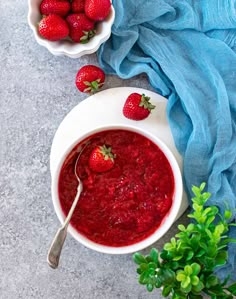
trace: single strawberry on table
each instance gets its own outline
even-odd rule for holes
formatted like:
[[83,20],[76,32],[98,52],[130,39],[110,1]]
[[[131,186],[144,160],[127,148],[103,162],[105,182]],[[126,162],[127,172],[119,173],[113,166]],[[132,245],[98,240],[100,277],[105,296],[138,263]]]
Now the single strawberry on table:
[[67,15],[69,13],[71,6],[69,1],[67,0],[43,0],[40,5],[40,11],[42,15],[56,14],[63,17]]
[[76,82],[75,82],[78,89],[82,92],[88,93],[92,93],[96,92],[103,86],[105,79],[105,75],[104,71],[100,68],[96,66],[92,65],[86,65],[81,68],[78,72],[76,76]]
[[151,111],[151,110],[155,108],[155,106],[150,103],[150,97],[145,96],[145,94],[133,93],[132,93],[127,98],[123,107],[123,114],[126,118],[134,120],[142,120],[146,118],[147,118]]
[[85,0],[85,12],[88,17],[96,21],[101,21],[103,20],[109,15],[111,7],[111,1],[109,0]]
[[71,8],[73,13],[79,13],[84,12],[85,2],[85,0],[72,0],[71,4]]
[[68,36],[69,32],[69,27],[66,21],[61,17],[55,14],[51,14],[47,16],[46,16],[39,22],[38,29],[40,35],[46,39],[52,41],[57,41],[62,39]]
[[95,28],[95,23],[94,21],[89,19],[84,13],[74,13],[67,16],[66,20],[69,26],[70,30],[69,36],[74,42],[83,43],[87,43],[95,34],[96,33]]
[[112,152],[112,148],[105,145],[101,146],[98,146],[94,148],[90,155],[89,160],[89,166],[92,171],[99,172],[99,173],[108,171],[109,170],[114,166],[114,160],[115,156]]

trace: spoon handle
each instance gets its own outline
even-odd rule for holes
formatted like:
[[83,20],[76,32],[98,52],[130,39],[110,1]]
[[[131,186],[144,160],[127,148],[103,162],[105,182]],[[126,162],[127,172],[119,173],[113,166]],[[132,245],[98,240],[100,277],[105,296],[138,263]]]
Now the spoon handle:
[[50,248],[48,253],[47,260],[48,264],[54,269],[56,269],[57,268],[59,264],[59,260],[61,252],[64,242],[66,238],[67,232],[67,226],[64,226],[59,229],[58,230],[53,240]]
[[82,191],[82,183],[80,182],[78,187],[77,189],[77,193],[69,212],[64,222],[63,226],[59,229],[58,230],[53,240],[50,248],[48,252],[47,261],[50,267],[54,269],[58,268],[59,262],[59,261],[63,245],[66,238],[68,225],[72,216]]

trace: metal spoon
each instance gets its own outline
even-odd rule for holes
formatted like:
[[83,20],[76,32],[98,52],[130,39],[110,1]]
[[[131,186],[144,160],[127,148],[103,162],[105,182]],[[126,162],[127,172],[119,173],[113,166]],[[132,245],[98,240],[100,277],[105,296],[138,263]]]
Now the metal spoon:
[[89,143],[88,141],[83,147],[77,157],[75,165],[74,170],[75,175],[78,181],[77,193],[71,207],[67,216],[62,226],[58,230],[51,244],[50,248],[48,252],[47,259],[48,265],[54,269],[58,268],[60,256],[64,242],[66,238],[67,234],[67,229],[72,216],[79,199],[81,193],[83,189],[83,185],[81,180],[77,172],[77,166],[82,153]]

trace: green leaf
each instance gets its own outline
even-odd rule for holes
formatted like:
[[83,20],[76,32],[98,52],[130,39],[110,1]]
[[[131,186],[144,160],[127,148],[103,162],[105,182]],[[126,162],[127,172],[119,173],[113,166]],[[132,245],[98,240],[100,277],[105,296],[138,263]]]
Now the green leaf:
[[148,268],[148,264],[144,263],[142,263],[141,265],[140,263],[139,269],[143,272],[147,270],[148,270],[149,266]]
[[186,276],[182,270],[178,272],[176,278],[176,280],[180,282],[184,280],[185,280]]
[[228,287],[227,286],[227,290],[233,294],[234,295],[236,295],[236,282],[234,283]]
[[173,261],[180,261],[178,260],[182,259],[183,255],[177,255],[179,256],[175,256],[173,259]]
[[158,250],[154,248],[152,248],[150,252],[150,257],[152,258],[153,262],[154,262],[158,265],[159,265],[158,254]]
[[211,288],[207,290],[207,294],[208,293],[212,295],[213,294],[217,296],[217,298],[224,298],[225,295],[227,295],[223,289],[222,289],[221,285],[217,284],[216,286],[212,286]]
[[205,188],[206,184],[205,182],[204,182],[202,182],[199,188],[202,192]]
[[169,256],[168,258],[169,252],[167,250],[163,249],[160,254],[161,259],[164,260],[169,260]]
[[178,224],[178,228],[179,230],[184,232],[186,229],[184,225],[180,224],[179,226]]
[[195,195],[198,197],[199,197],[201,193],[201,189],[200,188],[196,186],[192,186],[192,191],[194,194]]
[[213,236],[210,230],[209,229],[205,229],[205,231],[211,240],[213,237]]
[[199,281],[199,280],[198,276],[192,276],[191,279],[191,283],[193,286],[196,285],[194,286],[198,285]]
[[146,285],[147,290],[150,292],[152,292],[154,288],[154,286],[153,285],[149,283],[149,284]]
[[160,288],[162,285],[162,283],[159,277],[156,277],[155,282],[155,286],[156,288]]
[[163,284],[170,284],[174,282],[175,280],[175,272],[170,269],[162,269],[159,274],[160,274],[161,279]]
[[170,243],[166,243],[164,246],[164,249],[167,251],[171,251],[175,249],[175,247],[172,247],[174,246]]
[[220,266],[225,264],[228,258],[228,254],[227,251],[220,251],[217,255],[215,259],[215,264],[216,266]]
[[199,283],[195,286],[192,287],[192,289],[193,291],[198,293],[201,292],[204,287],[204,285],[199,279]]
[[227,276],[221,284],[222,287],[227,285],[228,282],[231,276],[229,273]]
[[225,210],[224,214],[224,218],[227,220],[229,220],[232,216],[232,212],[229,210]]
[[215,226],[214,236],[215,235],[220,235],[224,232],[225,228],[224,224],[221,223]]
[[211,257],[206,256],[202,256],[201,258],[201,262],[207,270],[212,272],[215,266],[215,259]]
[[165,298],[166,297],[170,294],[172,287],[168,286],[165,286],[163,289],[162,294]]
[[201,266],[199,264],[195,263],[193,263],[192,265],[191,263],[192,273],[194,275],[198,275],[201,269]]
[[144,256],[139,253],[134,253],[133,256],[133,260],[137,265],[138,263],[138,265],[142,263],[146,263],[146,261],[144,257]]
[[190,241],[191,239],[191,245],[193,249],[194,247],[194,249],[199,246],[199,242],[201,239],[201,234],[199,233],[194,233],[191,238]]
[[215,244],[209,244],[208,249],[207,251],[206,251],[209,256],[210,257],[214,258],[216,256],[217,252],[217,245]]
[[139,268],[137,270],[138,275],[139,273],[140,275],[143,271]]
[[208,251],[208,245],[202,242],[199,242],[199,246],[205,250],[206,251]]
[[170,268],[174,270],[178,269],[179,267],[179,263],[176,261],[174,261],[170,263]]
[[185,276],[185,278],[183,281],[182,279],[181,286],[183,289],[187,289],[190,284],[191,286],[191,280],[189,276]]
[[205,216],[211,212],[212,210],[212,208],[210,207],[208,207],[204,209],[202,213],[203,216]]
[[182,292],[186,294],[190,292],[191,292],[192,288],[192,286],[190,283],[187,287],[183,288],[182,289],[182,284],[180,289],[181,291]]
[[191,275],[193,272],[192,266],[188,265],[187,264],[184,268],[184,271],[186,275]]
[[188,261],[192,259],[194,255],[194,252],[193,251],[189,251],[187,254],[186,259]]
[[195,229],[195,225],[192,223],[190,223],[187,227],[187,231],[190,232],[191,232]]
[[206,282],[206,287],[209,288],[218,284],[219,284],[219,280],[216,275],[209,275],[211,276],[207,277]]
[[205,250],[204,249],[200,249],[195,255],[195,257],[200,257],[205,254]]
[[227,245],[229,243],[236,243],[236,239],[232,238],[227,238],[222,241],[221,242],[222,245]]
[[157,269],[157,264],[153,262],[152,262],[148,263],[149,270],[150,269],[154,270]]
[[145,272],[143,272],[139,277],[139,283],[142,284],[148,284],[149,282],[149,274]]
[[212,215],[211,217],[210,215],[206,221],[206,226],[208,226],[215,220],[215,216]]

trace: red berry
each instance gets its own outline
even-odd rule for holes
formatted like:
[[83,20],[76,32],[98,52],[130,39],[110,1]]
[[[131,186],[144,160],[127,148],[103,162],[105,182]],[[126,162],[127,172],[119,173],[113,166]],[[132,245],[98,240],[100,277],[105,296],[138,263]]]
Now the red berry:
[[67,16],[66,20],[69,26],[70,30],[70,31],[69,35],[74,42],[85,43],[87,43],[90,39],[92,37],[95,35],[95,23],[94,21],[89,19],[84,13],[75,13]]
[[126,118],[134,120],[142,120],[146,118],[150,114],[151,110],[155,108],[156,107],[149,102],[150,98],[145,96],[144,94],[133,93],[128,96],[128,97],[123,107],[123,114]]
[[109,15],[111,7],[111,1],[109,0],[85,0],[85,12],[88,17],[96,21],[101,21],[103,20]]
[[39,22],[38,31],[39,29],[39,34],[46,39],[52,41],[57,41],[64,38],[68,36],[69,32],[69,28],[68,25],[65,20],[61,17],[57,15],[53,14],[50,15],[45,17]]
[[105,79],[105,74],[102,69],[96,66],[92,65],[86,65],[81,68],[78,72],[76,76],[76,82],[75,82],[78,89],[82,92],[88,93],[92,93],[96,92],[103,86]]
[[73,14],[74,13],[79,13],[84,12],[85,0],[73,0],[71,4]]
[[66,16],[70,10],[70,2],[66,0],[43,0],[40,5],[40,11],[42,15],[56,14],[63,17],[64,16]]
[[96,172],[105,172],[111,169],[114,165],[114,161],[115,155],[113,155],[111,147],[106,147],[106,145],[102,145],[104,146],[98,146],[93,149],[89,158],[89,165],[90,169]]

